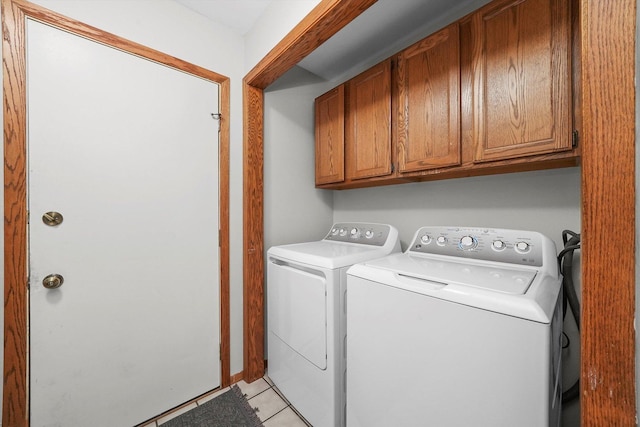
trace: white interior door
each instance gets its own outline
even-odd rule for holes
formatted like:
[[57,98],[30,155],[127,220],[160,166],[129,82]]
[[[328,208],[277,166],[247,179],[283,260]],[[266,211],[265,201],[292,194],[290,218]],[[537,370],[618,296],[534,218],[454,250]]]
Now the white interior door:
[[[218,124],[210,114],[218,112],[218,85],[33,21],[27,23],[28,177],[30,292],[30,401],[32,426],[132,426],[220,385],[219,346],[218,163]],[[42,279],[51,274],[63,275],[64,283],[57,289],[45,289]],[[63,223],[51,227],[42,221],[43,213],[56,211],[63,215]]]

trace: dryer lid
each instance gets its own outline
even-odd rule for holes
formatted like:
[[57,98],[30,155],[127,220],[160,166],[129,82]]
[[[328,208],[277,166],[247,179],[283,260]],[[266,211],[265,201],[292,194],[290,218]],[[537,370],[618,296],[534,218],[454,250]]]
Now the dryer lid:
[[385,256],[391,251],[385,247],[346,243],[323,240],[321,241],[300,243],[271,247],[268,252],[269,256],[288,260],[321,268],[334,269],[340,268],[361,262]]

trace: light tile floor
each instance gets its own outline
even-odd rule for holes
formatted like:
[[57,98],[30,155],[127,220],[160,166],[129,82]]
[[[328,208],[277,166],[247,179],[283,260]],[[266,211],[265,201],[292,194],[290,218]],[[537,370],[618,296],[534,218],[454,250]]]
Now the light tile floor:
[[[265,427],[310,427],[311,425],[305,422],[295,411],[291,405],[281,394],[273,384],[269,378],[266,376],[251,383],[240,381],[237,385],[246,396],[250,405],[256,410],[256,414],[263,423]],[[170,420],[229,390],[230,387],[215,391],[196,400],[189,402],[172,412],[139,427],[158,427]]]

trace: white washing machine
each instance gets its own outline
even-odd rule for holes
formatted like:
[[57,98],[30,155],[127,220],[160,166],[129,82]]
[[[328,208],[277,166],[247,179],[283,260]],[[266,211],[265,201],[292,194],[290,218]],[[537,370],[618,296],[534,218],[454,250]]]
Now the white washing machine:
[[345,364],[344,343],[346,330],[344,298],[346,286],[346,269],[355,263],[382,257],[400,249],[397,229],[389,225],[364,223],[340,223],[334,225],[324,239],[319,241],[273,247],[268,250],[267,276],[268,376],[302,416],[315,427],[341,427],[345,425],[345,387],[344,380]]
[[456,227],[422,227],[416,234],[409,249],[403,253],[356,265],[348,270],[347,353],[347,427],[429,426],[448,427],[557,427],[560,423],[561,389],[561,286],[554,242],[539,233],[526,231]]

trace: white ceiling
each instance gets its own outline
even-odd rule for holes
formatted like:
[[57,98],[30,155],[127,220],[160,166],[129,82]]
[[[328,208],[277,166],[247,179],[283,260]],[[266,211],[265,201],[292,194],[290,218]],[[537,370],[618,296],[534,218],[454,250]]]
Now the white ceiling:
[[[489,0],[378,0],[351,23],[301,61],[299,66],[329,81],[343,80],[404,48],[489,2]],[[242,35],[249,31],[270,3],[277,0],[175,0],[185,6],[207,17],[213,21],[231,28]]]
[[209,18],[213,21],[228,27],[242,35],[246,34],[252,27],[256,21],[266,8],[273,0],[176,0],[177,2],[194,11]]

